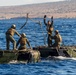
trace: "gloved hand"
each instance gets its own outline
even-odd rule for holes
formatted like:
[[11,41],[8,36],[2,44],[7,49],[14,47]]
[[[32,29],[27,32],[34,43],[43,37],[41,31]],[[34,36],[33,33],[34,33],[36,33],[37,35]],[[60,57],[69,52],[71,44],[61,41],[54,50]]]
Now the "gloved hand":
[[44,18],[46,18],[46,15],[44,15]]

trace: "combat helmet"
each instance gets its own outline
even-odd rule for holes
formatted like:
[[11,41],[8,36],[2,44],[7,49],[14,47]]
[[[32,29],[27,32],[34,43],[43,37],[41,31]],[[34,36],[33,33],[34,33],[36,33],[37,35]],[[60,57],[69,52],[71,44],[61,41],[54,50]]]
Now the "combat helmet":
[[21,34],[22,37],[26,37],[26,34],[24,33]]
[[60,32],[58,30],[54,30],[56,31],[54,32],[58,34]]
[[14,24],[12,24],[11,28],[12,28],[16,29],[16,25]]

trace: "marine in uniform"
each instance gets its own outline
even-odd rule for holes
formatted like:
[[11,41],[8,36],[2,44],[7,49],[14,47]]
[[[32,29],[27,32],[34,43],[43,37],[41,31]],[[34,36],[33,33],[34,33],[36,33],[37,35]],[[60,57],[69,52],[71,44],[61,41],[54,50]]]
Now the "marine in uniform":
[[53,15],[51,18],[51,23],[49,20],[46,24],[46,15],[44,15],[44,23],[47,27],[48,39],[47,38],[48,46],[48,47],[52,46],[52,39],[51,38],[53,30]]
[[6,46],[7,48],[5,49],[9,50],[10,45],[9,47],[10,43],[11,41],[13,44],[13,50],[16,50],[16,42],[14,38],[13,39],[14,34],[17,34],[20,38],[21,36],[16,30],[16,25],[14,23],[11,27],[11,28],[8,29],[6,33]]
[[28,44],[28,45],[31,49],[31,46],[27,38],[26,39],[26,34],[24,33],[22,33],[20,39],[18,41],[16,46],[18,47],[19,43],[20,45],[20,46],[18,50],[27,49],[26,44]]
[[61,42],[62,44],[62,39],[61,35],[60,35],[58,30],[55,30],[55,35],[51,37],[51,38],[55,40],[54,44],[51,46],[58,48],[60,48]]

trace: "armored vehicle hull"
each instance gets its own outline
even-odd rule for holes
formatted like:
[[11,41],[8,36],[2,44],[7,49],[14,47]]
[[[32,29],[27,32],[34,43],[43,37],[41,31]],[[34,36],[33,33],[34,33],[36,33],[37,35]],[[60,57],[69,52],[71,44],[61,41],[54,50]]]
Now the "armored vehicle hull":
[[57,56],[70,57],[76,57],[76,47],[74,46],[63,46],[59,48],[61,49],[57,49],[54,47],[41,46],[37,46],[39,47],[35,47],[32,49],[37,50],[40,52],[41,56],[42,57],[47,58],[45,57],[53,56]]
[[11,50],[0,50],[0,63],[8,63],[13,60],[22,61],[27,62],[25,63],[38,62],[40,59],[40,52],[36,50],[35,51],[30,49],[26,50],[15,50],[17,51]]

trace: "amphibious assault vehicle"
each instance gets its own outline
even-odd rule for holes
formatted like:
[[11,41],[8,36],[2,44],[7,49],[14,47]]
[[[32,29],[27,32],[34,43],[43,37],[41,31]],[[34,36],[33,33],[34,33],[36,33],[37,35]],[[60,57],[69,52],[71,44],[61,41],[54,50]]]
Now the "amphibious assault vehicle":
[[0,50],[0,63],[8,63],[13,60],[22,61],[26,62],[27,63],[35,62],[39,62],[40,58],[40,52],[36,50],[35,51],[31,49],[26,49],[28,50],[25,49],[23,50],[15,50],[17,51],[13,50]]
[[71,57],[76,57],[76,46],[61,46],[60,49],[56,49],[55,47],[41,46],[38,46],[33,48],[34,50],[38,50],[40,52],[41,56],[41,57],[45,58],[49,56],[53,56],[51,57],[56,56]]

